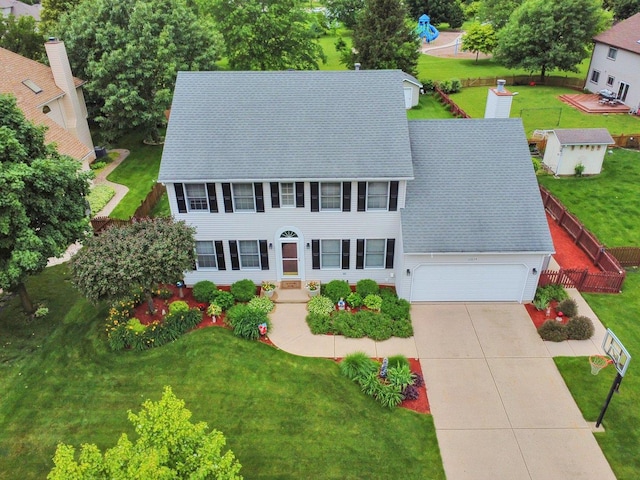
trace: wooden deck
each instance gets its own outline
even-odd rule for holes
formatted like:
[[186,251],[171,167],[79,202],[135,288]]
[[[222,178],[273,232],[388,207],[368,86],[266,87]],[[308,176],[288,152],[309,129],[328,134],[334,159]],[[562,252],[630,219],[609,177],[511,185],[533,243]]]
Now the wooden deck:
[[631,108],[623,104],[618,104],[600,103],[600,96],[596,94],[566,94],[560,95],[559,99],[565,103],[576,108],[585,113],[628,113]]

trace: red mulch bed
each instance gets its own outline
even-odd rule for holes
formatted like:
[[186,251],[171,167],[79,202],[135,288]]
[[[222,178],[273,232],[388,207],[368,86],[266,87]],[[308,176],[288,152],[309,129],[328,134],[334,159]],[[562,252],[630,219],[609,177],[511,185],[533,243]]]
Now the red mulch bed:
[[[536,328],[539,328],[546,320],[553,319],[557,319],[558,315],[556,308],[557,302],[553,300],[550,305],[550,310],[548,315],[546,310],[537,310],[535,306],[530,303],[525,305],[526,309]],[[567,319],[563,317],[562,323],[566,323]]]
[[587,255],[574,241],[568,233],[560,226],[547,214],[547,219],[556,252],[553,256],[558,264],[563,268],[568,269],[582,269],[587,268],[592,273],[598,273],[602,271],[593,264],[592,260]]

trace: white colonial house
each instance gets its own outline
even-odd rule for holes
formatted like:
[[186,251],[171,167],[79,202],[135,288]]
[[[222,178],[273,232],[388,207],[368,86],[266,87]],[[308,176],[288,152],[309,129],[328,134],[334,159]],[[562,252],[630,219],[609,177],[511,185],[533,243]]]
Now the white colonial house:
[[546,146],[543,161],[544,165],[556,176],[576,175],[576,166],[583,166],[583,175],[595,175],[600,173],[608,146],[615,143],[607,129],[603,128],[595,128],[591,129],[557,129],[548,133]]
[[618,23],[608,30],[594,37],[595,44],[592,55],[585,88],[592,92],[598,92],[602,90],[608,90],[614,93],[618,99],[630,107],[632,113],[638,113],[640,109],[640,12],[631,17]]
[[197,267],[184,275],[187,285],[206,279],[223,286],[248,277],[258,284],[263,280],[328,281],[339,278],[354,284],[365,277],[396,287],[399,296],[412,301],[529,301],[533,298],[540,272],[554,249],[520,119],[407,120],[402,71],[179,72],[158,180],[167,185],[172,216],[196,227]]

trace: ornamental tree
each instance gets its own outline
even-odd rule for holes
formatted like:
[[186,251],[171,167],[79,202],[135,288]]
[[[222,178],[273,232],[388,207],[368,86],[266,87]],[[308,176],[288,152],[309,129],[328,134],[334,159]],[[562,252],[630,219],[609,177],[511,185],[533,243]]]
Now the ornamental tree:
[[603,30],[607,25],[611,15],[603,11],[599,0],[559,0],[555,2],[544,0],[526,0],[514,13],[506,25],[498,34],[498,44],[494,58],[508,68],[522,68],[532,72],[538,70],[542,80],[546,75],[546,71],[554,69],[577,72],[578,66],[589,54],[593,36]]
[[195,251],[194,228],[186,225],[185,221],[175,222],[171,220],[158,219],[139,221],[123,227],[112,227],[97,236],[87,239],[83,248],[74,257],[71,264],[72,275],[76,286],[91,301],[108,300],[115,300],[128,297],[134,288],[141,288],[147,300],[150,312],[154,311],[152,292],[160,283],[171,284],[181,280],[185,271],[192,269],[195,261]]
[[13,96],[0,94],[0,289],[18,291],[25,313],[33,313],[35,309],[24,283],[28,276],[41,272],[46,266],[50,257],[60,257],[69,245],[85,237],[89,228],[85,198],[88,192],[90,172],[81,172],[81,163],[71,158],[59,154],[53,145],[45,145],[44,134],[46,128],[37,126],[25,119]]
[[212,0],[210,4],[212,14],[223,37],[230,70],[284,70],[288,69],[307,70],[317,70],[320,62],[326,59],[321,46],[315,41],[311,27],[312,17],[298,0]]
[[94,0],[82,2],[69,12],[61,16],[57,25],[57,33],[64,40],[74,74],[87,80],[85,91],[88,103],[105,139],[111,141],[135,128],[141,129],[150,141],[159,142],[159,129],[166,122],[164,112],[170,105],[177,71],[215,70],[215,61],[219,58],[219,37],[185,0]]
[[223,434],[216,430],[209,431],[206,422],[192,423],[190,419],[192,414],[185,406],[185,402],[174,395],[170,387],[165,387],[162,397],[158,402],[145,401],[139,414],[128,412],[128,417],[138,437],[134,443],[123,433],[116,445],[102,453],[95,444],[83,444],[77,461],[74,446],[59,444],[53,459],[55,465],[48,476],[48,480],[98,480],[134,478],[144,480],[187,478],[231,480],[242,479],[239,473],[241,466],[230,449],[222,453],[226,440]]
[[482,24],[475,22],[471,24],[462,38],[462,46],[463,50],[472,51],[470,52],[476,53],[476,64],[478,60],[479,53],[488,54],[492,53],[496,45],[496,34],[491,24]]

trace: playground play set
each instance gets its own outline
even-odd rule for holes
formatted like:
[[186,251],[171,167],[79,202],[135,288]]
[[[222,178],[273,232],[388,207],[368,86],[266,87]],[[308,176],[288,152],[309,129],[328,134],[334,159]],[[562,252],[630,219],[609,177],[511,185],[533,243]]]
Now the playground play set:
[[430,24],[430,17],[424,13],[419,19],[417,28],[416,28],[419,38],[423,39],[423,42],[429,43],[435,40],[439,36],[439,32],[436,27]]

